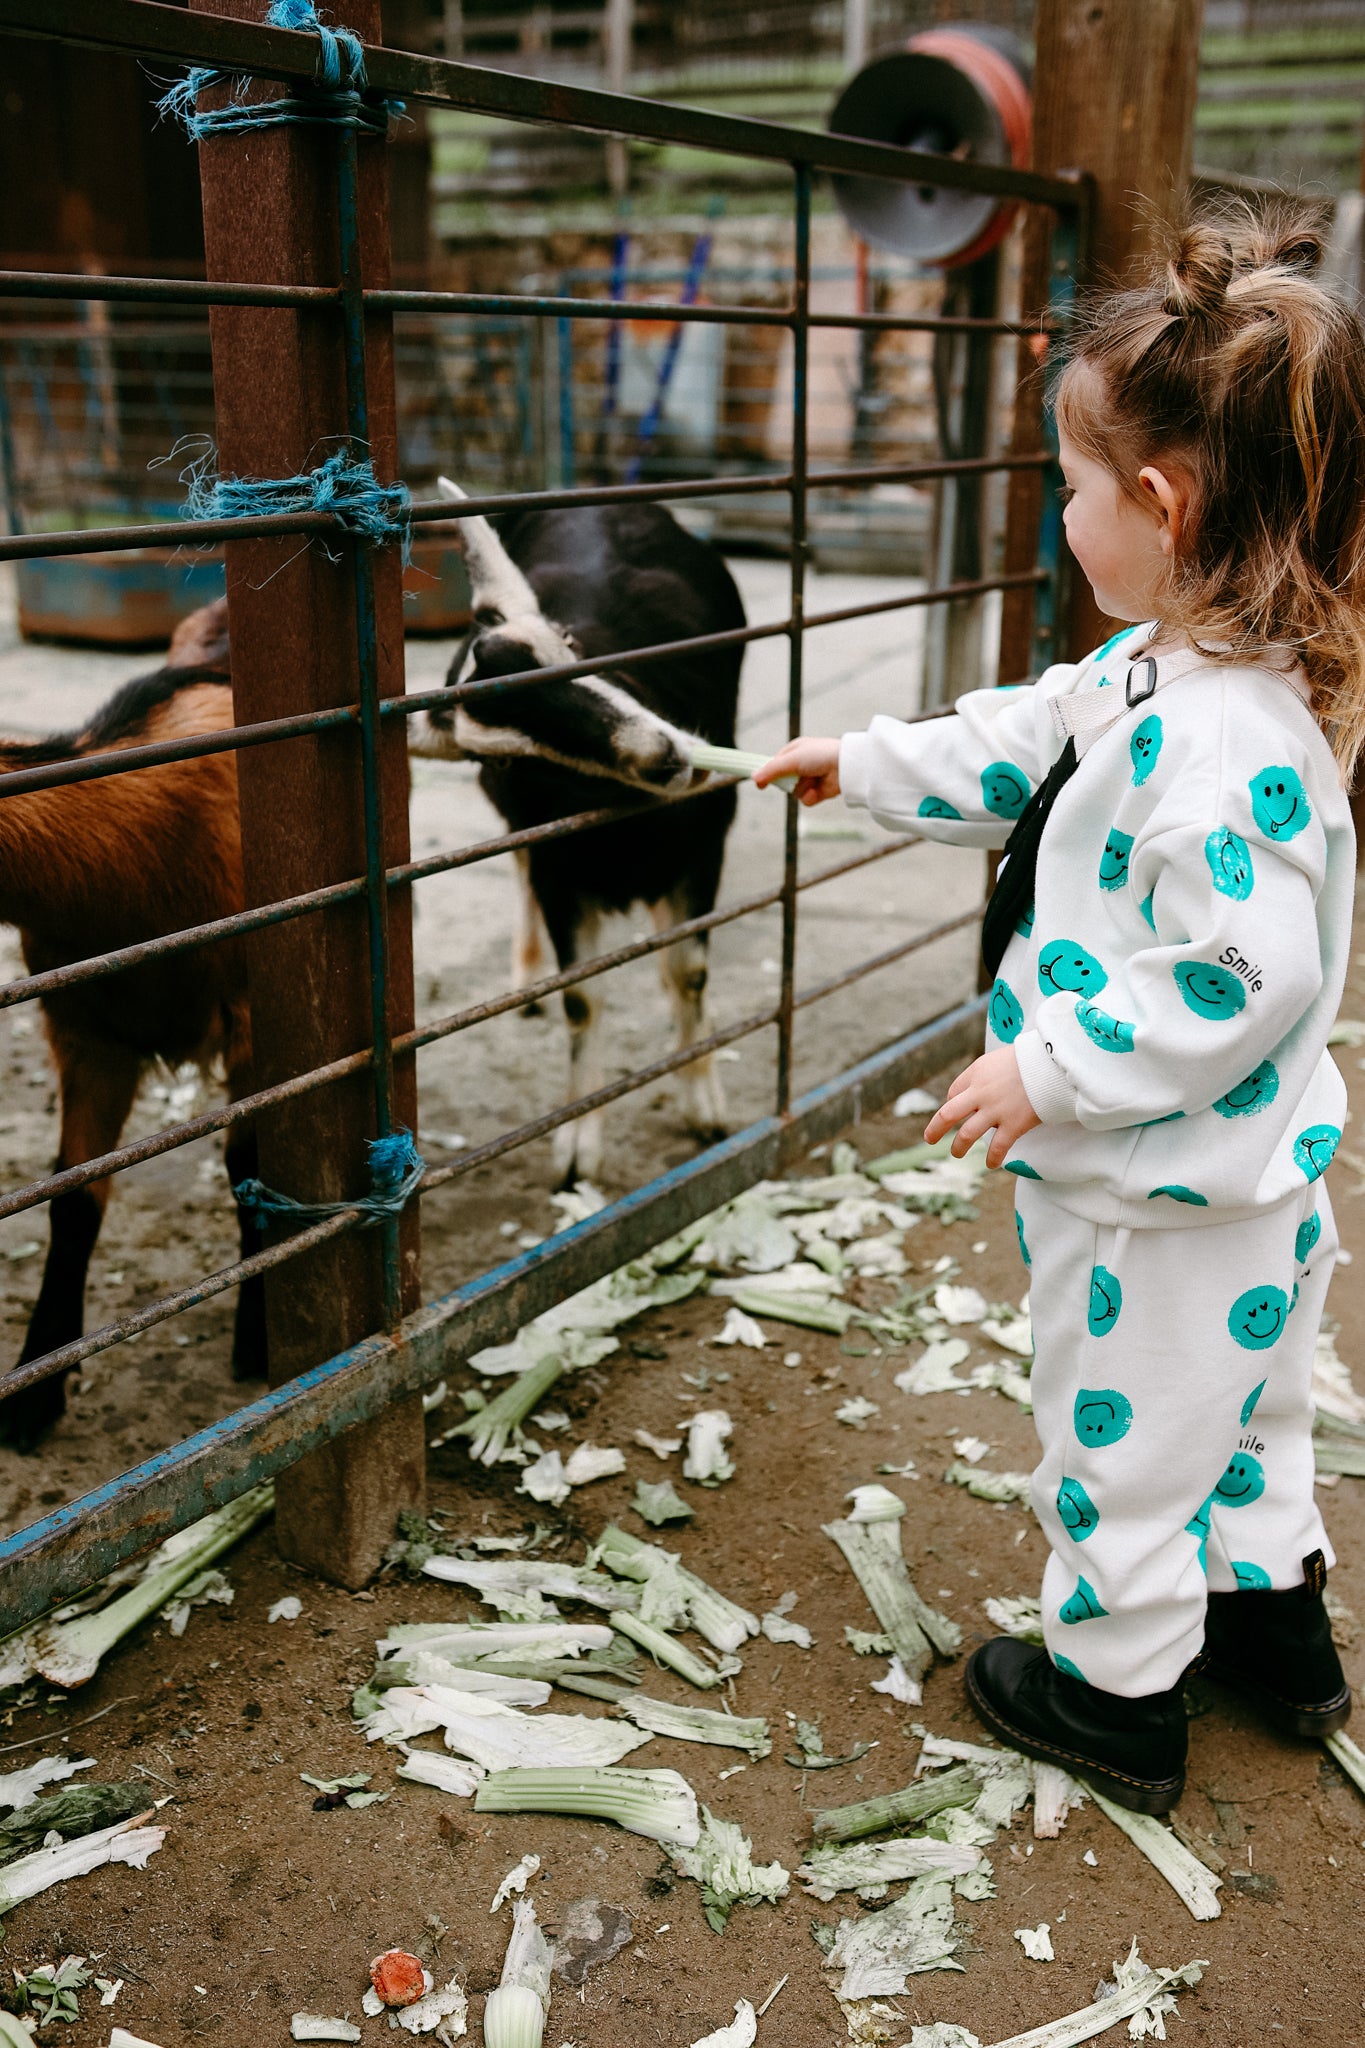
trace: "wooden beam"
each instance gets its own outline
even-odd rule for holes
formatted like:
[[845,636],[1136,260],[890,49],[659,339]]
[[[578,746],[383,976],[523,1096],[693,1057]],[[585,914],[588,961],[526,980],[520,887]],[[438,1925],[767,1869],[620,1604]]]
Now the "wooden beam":
[[[360,692],[353,553],[287,539],[230,540],[226,545],[234,704],[238,722],[352,704]],[[305,471],[336,446],[348,426],[343,339],[338,311],[231,307],[211,311],[217,442],[222,474],[273,478]],[[212,136],[199,146],[208,276],[254,282],[340,282],[337,140],[330,128],[290,126]],[[279,1478],[276,1529],[283,1556],[353,1589],[377,1570],[400,1508],[423,1504],[425,1450],[420,1397],[411,1393],[362,1425],[310,1451]],[[237,757],[246,899],[253,906],[365,872],[359,736],[351,729],[254,749]],[[256,933],[248,942],[255,1084],[265,1087],[362,1047],[370,1041],[370,965],[365,910],[352,904]],[[382,1229],[341,1237],[266,1277],[270,1379],[276,1387],[384,1327]],[[373,1080],[361,1074],[259,1119],[260,1174],[267,1184],[305,1202],[340,1200],[367,1188],[366,1139],[375,1134]],[[393,478],[397,461],[391,318],[370,314],[365,333],[370,452],[380,480]],[[363,283],[380,288],[390,281],[385,145],[371,137],[359,142],[358,223]],[[373,557],[378,684],[383,696],[403,693],[403,622],[398,553],[390,547]],[[409,856],[404,722],[387,720],[382,753],[383,856],[390,865]],[[413,1019],[410,895],[393,891],[388,902],[389,1030],[406,1030]],[[401,1314],[420,1300],[416,1206],[401,1220]],[[410,1059],[394,1075],[395,1120],[416,1129],[415,1079]],[[348,0],[346,19],[366,41],[380,40],[380,0]],[[266,0],[192,0],[193,10],[260,22]]]
[[[1038,0],[1034,89],[1034,168],[1050,174],[1080,169],[1094,179],[1094,207],[1084,286],[1122,282],[1149,255],[1184,207],[1190,172],[1203,0]],[[1057,620],[1056,659],[1076,659],[1103,641],[1115,627],[1099,613],[1083,577],[1073,575],[1065,616]],[[1043,484],[1034,473],[1011,482],[1006,545],[1006,569],[1033,565]],[[1035,209],[1026,237],[1022,301],[1025,319],[1040,317],[1048,307],[1051,216]],[[1000,680],[1018,680],[1031,670],[1032,602],[1006,594]],[[1015,449],[1037,448],[1041,426],[1042,367],[1021,348],[1020,388],[1015,423]]]

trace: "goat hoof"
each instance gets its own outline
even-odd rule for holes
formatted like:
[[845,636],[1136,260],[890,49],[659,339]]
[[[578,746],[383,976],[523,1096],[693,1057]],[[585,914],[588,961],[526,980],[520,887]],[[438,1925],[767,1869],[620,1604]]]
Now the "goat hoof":
[[60,1375],[50,1381],[40,1382],[0,1402],[0,1443],[23,1455],[30,1455],[40,1448],[66,1410],[64,1376]]
[[518,1015],[524,1019],[534,1019],[546,1015],[544,1006],[539,1000],[532,1000],[521,1006]]
[[709,1123],[694,1121],[689,1125],[689,1129],[694,1138],[704,1146],[719,1143],[731,1135],[728,1125],[719,1122]]

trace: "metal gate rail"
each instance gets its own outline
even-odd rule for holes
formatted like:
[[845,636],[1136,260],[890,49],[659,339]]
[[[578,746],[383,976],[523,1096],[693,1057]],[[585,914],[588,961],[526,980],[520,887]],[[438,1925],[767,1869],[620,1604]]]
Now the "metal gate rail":
[[[738,1039],[778,1027],[775,1112],[566,1232],[399,1321],[394,1227],[386,1227],[387,1328],[0,1544],[1,1627],[16,1627],[133,1554],[438,1376],[441,1371],[800,1155],[812,1142],[966,1051],[980,1034],[983,998],[966,1001],[814,1090],[792,1099],[792,1030],[796,1013],[974,921],[979,910],[952,917],[806,989],[795,985],[796,904],[801,893],[918,844],[912,834],[805,876],[797,872],[796,806],[787,805],[782,881],[770,889],[401,1034],[387,1029],[386,903],[391,890],[628,814],[617,805],[386,868],[381,851],[376,772],[381,721],[458,703],[476,684],[380,700],[368,558],[356,548],[360,695],[356,704],[0,774],[0,799],[346,727],[360,732],[366,855],[364,875],[0,986],[0,1009],[361,898],[369,910],[372,1042],[241,1100],[0,1196],[0,1220],[361,1071],[373,1073],[377,1129],[389,1129],[392,1062],[518,1006],[762,910],[782,908],[781,980],[776,1002],[565,1106],[529,1120],[423,1176],[425,1193]],[[718,323],[786,328],[794,338],[790,467],[775,473],[413,502],[412,521],[424,525],[503,511],[785,492],[791,503],[791,598],[783,620],[616,655],[634,665],[692,649],[788,640],[790,731],[800,730],[804,634],[820,627],[995,591],[1036,589],[1042,654],[1065,563],[1056,522],[1047,518],[1035,568],[807,615],[804,587],[807,491],[1049,468],[1048,446],[980,458],[811,470],[806,445],[809,334],[813,328],[983,333],[1006,340],[1059,326],[1088,223],[1087,185],[509,75],[370,46],[364,55],[373,89],[473,111],[789,163],[794,177],[795,287],[788,307],[703,306],[498,294],[363,290],[354,259],[355,134],[343,134],[337,152],[343,284],[313,287],[0,271],[0,297],[335,309],[348,352],[348,430],[353,446],[366,440],[363,338],[366,311]],[[811,171],[818,169],[991,194],[1050,209],[1055,217],[1054,317],[1025,328],[1008,320],[819,313],[810,308]],[[313,79],[316,38],[137,0],[0,0],[0,31],[294,81]],[[14,1371],[0,1383],[5,1394],[50,1376],[363,1223],[360,1211],[332,1216]],[[0,561],[282,534],[350,541],[327,512],[224,518],[0,537]],[[509,689],[591,674],[599,664],[584,660],[498,679]]]

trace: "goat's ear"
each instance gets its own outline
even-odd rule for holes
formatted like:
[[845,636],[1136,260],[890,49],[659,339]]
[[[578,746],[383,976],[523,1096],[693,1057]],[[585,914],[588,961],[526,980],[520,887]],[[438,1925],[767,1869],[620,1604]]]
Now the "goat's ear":
[[[480,623],[499,623],[515,616],[535,616],[541,611],[534,593],[488,521],[479,515],[450,521],[453,541],[465,558],[471,583],[471,609]],[[467,494],[451,480],[443,476],[437,478],[439,494],[449,501],[466,501]]]

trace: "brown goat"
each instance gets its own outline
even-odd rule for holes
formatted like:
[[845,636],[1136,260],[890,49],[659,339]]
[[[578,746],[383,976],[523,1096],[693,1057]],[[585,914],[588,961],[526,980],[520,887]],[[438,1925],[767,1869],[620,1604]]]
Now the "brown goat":
[[[223,753],[0,799],[0,921],[18,925],[26,966],[37,973],[233,914],[244,906],[235,755]],[[59,1075],[61,1118],[57,1170],[80,1164],[116,1147],[144,1071],[151,1062],[223,1064],[232,1100],[251,1091],[251,1050],[244,950],[240,941],[222,941],[58,991],[42,999],[46,1030]],[[222,600],[192,615],[178,630],[163,668],[123,687],[80,732],[44,740],[0,740],[0,773],[223,729],[234,722],[227,666],[226,607]],[[87,1268],[103,1219],[110,1182],[102,1179],[57,1197],[51,1202],[49,1247],[42,1283],[19,1363],[44,1354],[82,1335]],[[65,1410],[64,1375],[56,1375],[0,1401],[0,1440],[30,1450]],[[263,1302],[259,1280],[239,1290],[233,1362],[238,1379],[264,1372]],[[227,1169],[233,1185],[255,1172],[255,1138],[249,1126],[233,1126],[227,1141]],[[259,1248],[258,1234],[243,1220],[243,1255]]]

